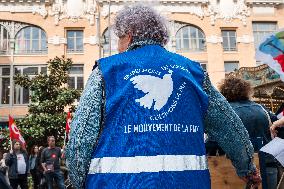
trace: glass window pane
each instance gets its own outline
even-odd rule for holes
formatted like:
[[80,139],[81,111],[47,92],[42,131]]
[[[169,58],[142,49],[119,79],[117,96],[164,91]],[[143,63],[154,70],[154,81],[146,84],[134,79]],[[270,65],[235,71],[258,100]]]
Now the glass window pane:
[[182,39],[178,38],[176,40],[176,48],[177,50],[181,50],[181,40]]
[[1,104],[9,104],[10,84],[10,78],[2,78],[2,90],[1,88],[2,92],[0,93],[2,93]]
[[188,27],[184,27],[182,30],[183,38],[187,38],[185,39],[189,38],[189,28]]
[[184,37],[183,42],[183,49],[185,50],[189,50],[189,39],[187,38],[186,40]]
[[77,77],[77,89],[82,90],[84,88],[83,77]]
[[39,40],[33,40],[32,43],[32,48],[33,52],[36,52],[40,50],[39,47]]
[[47,43],[46,39],[42,40],[41,41],[41,50],[43,51],[47,51]]
[[204,39],[199,39],[199,49],[205,50],[203,49],[205,49],[205,43]]
[[9,76],[10,74],[10,68],[8,67],[6,68],[2,68],[2,75],[5,76]]
[[77,38],[76,45],[76,50],[81,51],[83,50],[83,38]]
[[67,49],[70,50],[74,50],[74,39],[68,38],[67,41]]
[[[103,47],[103,57],[111,55],[109,53],[109,30],[108,29],[104,32],[103,37],[104,41],[102,42],[104,42]],[[111,54],[115,54],[118,53],[117,46],[118,48],[118,37],[114,34],[113,30],[110,31],[111,33]]]
[[204,71],[208,70],[207,69],[207,64],[205,63],[201,63],[201,66]]
[[204,38],[204,37],[203,33],[199,30],[198,31],[198,38]]
[[30,75],[37,75],[38,73],[38,67],[27,67],[23,69],[23,74]]
[[28,27],[23,29],[24,34],[24,38],[27,40],[31,38],[31,27]]
[[22,50],[24,51],[24,53],[30,52],[29,51],[31,50],[30,45],[30,40],[25,40],[25,47],[24,45]]
[[16,104],[20,104],[21,102],[20,103],[21,91],[21,87],[17,85],[16,85],[14,89],[14,103]]
[[67,37],[69,38],[73,38],[75,36],[75,32],[73,31],[67,31]]
[[196,50],[197,48],[197,43],[196,39],[192,39],[189,41],[191,41],[190,45],[192,50]]
[[195,39],[196,37],[196,29],[192,27],[191,29],[190,27],[190,38]]
[[69,71],[70,74],[83,74],[83,66],[72,66],[70,70]]
[[42,29],[41,32],[41,40],[45,40],[46,42],[46,35],[44,31]]
[[236,38],[234,37],[230,37],[230,46],[231,50],[237,49],[236,48]]
[[224,37],[223,40],[223,46],[224,50],[229,48],[229,42],[227,37]]
[[79,38],[83,38],[83,31],[76,31],[76,37]]
[[227,31],[222,31],[222,35],[223,39],[225,37],[227,37],[228,33],[227,35]]
[[235,71],[236,70],[239,68],[239,63],[237,61],[233,61],[231,62],[226,62],[224,63],[225,69],[225,71],[226,73]]
[[23,88],[23,104],[28,104],[29,102],[29,89],[25,88]]
[[68,83],[67,83],[69,88],[71,88],[75,89],[75,77],[69,77]]
[[41,69],[40,73],[47,74],[47,67],[41,67]]
[[229,31],[229,36],[231,37],[235,37],[236,36],[236,32],[234,31]]
[[32,39],[39,39],[39,34],[40,30],[38,28],[34,27],[32,27]]
[[15,67],[14,70],[14,74],[21,74],[21,69],[19,67]]

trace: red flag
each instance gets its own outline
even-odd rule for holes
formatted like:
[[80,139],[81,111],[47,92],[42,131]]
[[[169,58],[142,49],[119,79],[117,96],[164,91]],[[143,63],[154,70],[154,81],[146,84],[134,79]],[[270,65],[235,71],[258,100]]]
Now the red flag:
[[71,114],[68,110],[66,122],[66,133],[69,134],[70,130],[71,118]]
[[273,59],[278,61],[278,62],[281,66],[283,73],[284,71],[284,54],[282,54],[278,55],[278,56],[273,58]]
[[12,140],[16,139],[19,140],[22,144],[24,146],[26,145],[25,141],[16,125],[13,118],[9,115],[9,127],[11,141]]

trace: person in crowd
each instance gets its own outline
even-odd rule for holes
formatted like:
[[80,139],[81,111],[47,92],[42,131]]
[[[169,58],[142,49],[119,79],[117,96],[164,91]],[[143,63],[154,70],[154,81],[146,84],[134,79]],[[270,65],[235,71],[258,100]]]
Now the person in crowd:
[[[274,122],[273,123],[270,128],[270,131],[273,137],[279,136],[278,135],[278,131],[281,127],[282,131],[284,127],[284,117],[283,117],[278,120]],[[283,138],[283,136],[280,137]]]
[[7,183],[9,183],[8,174],[8,167],[5,163],[5,160],[8,154],[9,153],[5,153],[4,152],[3,157],[0,162],[0,169],[3,174],[5,179],[6,179]]
[[41,162],[44,172],[48,189],[52,189],[53,187],[53,180],[55,180],[59,189],[63,189],[65,188],[64,184],[64,180],[63,175],[61,172],[60,167],[61,149],[60,148],[55,146],[55,137],[53,136],[49,136],[47,140],[48,144],[48,147],[47,147],[42,151],[41,156]]
[[[250,100],[252,96],[253,92],[251,84],[247,81],[243,79],[234,76],[230,76],[225,78],[219,86],[220,91],[229,102],[232,107],[242,121],[249,134],[250,139],[253,145],[255,152],[259,152],[260,148],[266,144],[271,140],[271,136],[269,131],[269,127],[272,121],[277,120],[277,116],[267,110],[261,105],[257,103]],[[267,185],[262,188],[275,189],[277,186],[277,162],[270,154],[265,155],[266,168],[261,169],[262,176],[263,180],[263,185]],[[267,178],[267,183],[265,179],[265,178]]]
[[38,189],[39,188],[40,180],[40,174],[38,170],[36,165],[38,164],[37,161],[39,160],[38,156],[39,151],[39,147],[36,145],[34,145],[31,150],[30,156],[29,159],[29,164],[31,176],[32,176],[33,184],[34,189]]
[[0,172],[0,188],[3,189],[11,189],[10,185],[7,183],[5,176],[1,170]]
[[3,189],[1,188],[6,189],[4,188],[10,189],[9,180],[8,182],[7,172],[8,168],[5,163],[5,159],[7,155],[7,153],[5,153],[4,152],[3,157],[0,162],[0,188]]
[[[113,189],[148,188],[176,188],[183,189],[190,188],[207,189],[211,187],[204,142],[204,133],[205,129],[220,145],[229,156],[237,170],[237,174],[245,181],[257,186],[261,180],[253,161],[253,149],[246,131],[241,121],[224,98],[211,84],[208,76],[202,69],[200,64],[177,54],[169,52],[164,48],[169,37],[166,21],[161,15],[146,5],[136,4],[131,6],[123,8],[116,16],[113,28],[119,39],[118,44],[119,54],[98,60],[90,76],[71,124],[71,133],[66,152],[66,156],[70,177],[74,187],[90,189],[99,188]],[[228,125],[232,125],[233,129],[228,129]]]
[[46,189],[47,187],[46,182],[46,178],[44,176],[44,172],[41,162],[41,157],[42,151],[45,149],[43,148],[45,147],[41,146],[40,145],[38,155],[36,161],[36,167],[37,171],[39,174],[40,181],[39,188],[42,189]]
[[28,155],[26,151],[19,140],[13,140],[12,143],[13,150],[10,151],[5,160],[6,165],[9,167],[8,171],[8,175],[10,184],[13,189],[18,189],[18,185],[22,189],[28,189],[27,174],[28,176],[29,170]]

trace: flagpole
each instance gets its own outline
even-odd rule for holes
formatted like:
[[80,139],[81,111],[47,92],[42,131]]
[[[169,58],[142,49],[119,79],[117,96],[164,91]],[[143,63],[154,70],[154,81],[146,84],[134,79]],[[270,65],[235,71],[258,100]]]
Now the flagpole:
[[67,135],[65,130],[64,141],[64,148],[66,145],[66,137]]
[[10,146],[10,150],[13,150],[12,143],[11,135],[10,126],[10,118],[11,114],[10,113],[8,117],[9,121],[9,130],[10,138],[9,136]]
[[11,137],[10,139],[10,148],[11,146],[10,150],[13,150]]

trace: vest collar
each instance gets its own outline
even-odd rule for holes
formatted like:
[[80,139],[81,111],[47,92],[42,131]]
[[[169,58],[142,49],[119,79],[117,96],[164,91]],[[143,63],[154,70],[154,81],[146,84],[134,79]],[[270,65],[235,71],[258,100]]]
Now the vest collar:
[[147,45],[157,45],[162,46],[161,44],[156,41],[155,41],[151,39],[146,39],[142,40],[140,39],[136,40],[134,39],[132,43],[129,46],[126,51],[135,50],[135,49],[143,47]]

